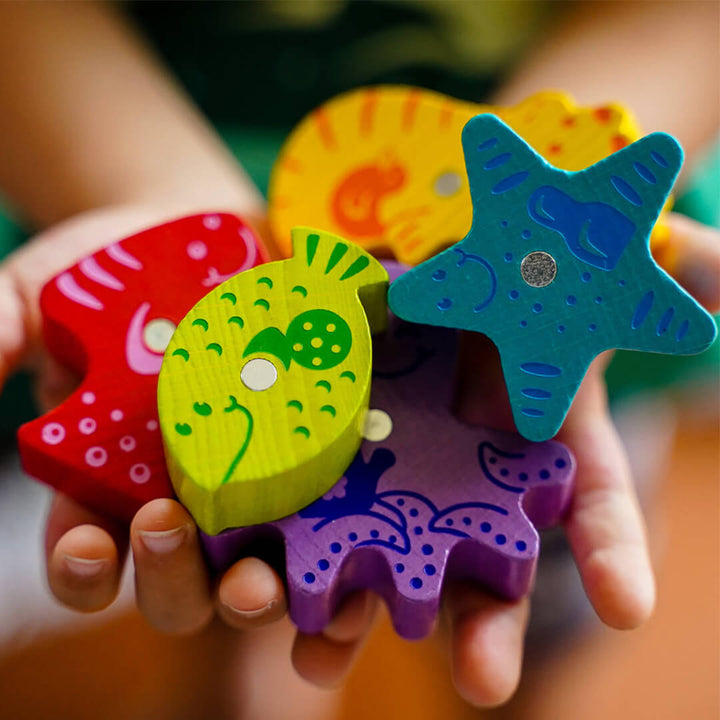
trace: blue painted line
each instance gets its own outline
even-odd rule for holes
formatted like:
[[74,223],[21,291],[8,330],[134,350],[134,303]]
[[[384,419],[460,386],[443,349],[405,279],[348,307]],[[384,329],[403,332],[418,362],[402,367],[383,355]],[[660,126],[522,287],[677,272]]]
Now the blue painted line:
[[540,400],[546,400],[552,398],[552,393],[546,390],[538,388],[524,388],[520,391],[522,395],[528,398]]
[[483,151],[491,148],[497,145],[499,139],[495,137],[487,140],[482,143],[477,147],[477,151]]
[[654,302],[654,292],[651,290],[646,293],[637,305],[632,318],[631,325],[632,329],[636,330],[642,325],[651,309]]
[[611,176],[611,183],[616,191],[625,199],[632,204],[638,207],[642,206],[643,202],[641,197],[633,187],[622,178],[615,176]]
[[656,184],[657,181],[655,175],[644,165],[638,162],[633,163],[633,167],[638,176],[646,182],[650,184]]
[[512,153],[503,153],[487,161],[483,167],[484,170],[491,170],[501,166],[508,162],[512,157]]
[[675,341],[680,342],[684,338],[687,333],[689,329],[689,320],[684,320],[678,329],[675,336]]
[[493,195],[502,194],[516,187],[525,181],[529,175],[529,171],[521,171],[505,178],[495,185],[491,191]]
[[545,415],[544,411],[536,408],[522,408],[521,411],[523,415],[533,418],[537,418],[541,417]]
[[521,370],[527,374],[543,377],[559,377],[562,373],[562,369],[556,366],[544,363],[532,362],[520,364]]
[[662,167],[667,168],[669,165],[668,161],[659,152],[655,151],[651,151],[650,155],[653,161],[657,164]]
[[675,311],[674,307],[669,307],[665,312],[658,323],[656,327],[656,334],[659,336],[663,335],[667,330],[673,319]]

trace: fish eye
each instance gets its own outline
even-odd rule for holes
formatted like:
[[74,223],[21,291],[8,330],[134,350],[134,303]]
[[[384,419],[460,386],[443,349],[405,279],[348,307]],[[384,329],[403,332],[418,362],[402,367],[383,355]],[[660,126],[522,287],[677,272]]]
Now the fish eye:
[[433,187],[435,193],[441,197],[449,197],[457,193],[462,184],[461,176],[455,172],[449,171],[441,174],[436,178]]
[[244,385],[249,389],[253,391],[263,391],[269,389],[276,382],[278,375],[277,370],[274,364],[268,360],[263,358],[255,358],[248,361],[243,367],[240,374],[241,379]]
[[143,332],[143,340],[147,348],[157,353],[164,353],[177,326],[171,320],[164,318],[156,318],[145,325]]

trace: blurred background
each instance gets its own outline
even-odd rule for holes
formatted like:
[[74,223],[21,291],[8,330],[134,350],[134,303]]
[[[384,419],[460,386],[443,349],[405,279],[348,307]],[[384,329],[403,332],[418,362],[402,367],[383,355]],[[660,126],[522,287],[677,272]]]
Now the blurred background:
[[[226,718],[376,720],[405,717],[421,720],[491,718],[519,720],[672,719],[712,720],[720,715],[720,531],[719,382],[720,352],[717,344],[698,358],[665,358],[635,353],[618,353],[608,373],[615,417],[630,456],[648,521],[659,583],[657,613],[643,629],[627,633],[608,630],[593,618],[559,532],[546,535],[522,686],[510,705],[494,712],[475,711],[458,699],[452,687],[441,635],[417,644],[397,639],[384,615],[344,688],[331,692],[316,691],[295,678],[288,660],[291,634],[284,625],[241,636],[215,625],[195,639],[168,638],[153,632],[132,608],[132,581],[129,572],[120,598],[110,610],[89,618],[63,610],[50,599],[43,577],[41,535],[50,492],[22,476],[14,449],[15,428],[35,415],[28,376],[18,375],[2,391],[0,407],[0,719]],[[133,18],[265,193],[272,164],[288,131],[310,110],[335,94],[368,83],[410,83],[472,101],[486,101],[575,3],[529,2],[341,2],[301,0],[297,2],[123,3],[123,10]],[[709,225],[720,226],[720,145],[715,138],[691,165],[675,208]],[[8,209],[0,218],[0,246],[6,255],[30,234]],[[720,3],[711,2],[717,9],[716,55],[720,61]],[[703,3],[685,2],[688,14]]]

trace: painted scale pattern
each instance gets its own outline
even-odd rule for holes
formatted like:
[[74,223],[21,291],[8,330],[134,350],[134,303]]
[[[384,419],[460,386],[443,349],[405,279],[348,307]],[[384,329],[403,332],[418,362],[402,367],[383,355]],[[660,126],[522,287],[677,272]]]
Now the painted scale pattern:
[[552,167],[494,115],[485,114],[468,121],[462,135],[474,212],[472,229],[462,241],[410,271],[391,287],[389,301],[394,313],[409,321],[477,331],[489,336],[498,347],[516,425],[521,435],[536,441],[552,438],[559,428],[591,360],[602,351],[615,348],[674,354],[692,354],[705,350],[717,333],[712,318],[654,262],[649,250],[649,233],[665,202],[682,162],[682,150],[673,137],[660,133],[647,136],[585,170],[572,173]]
[[168,346],[158,384],[158,407],[169,470],[177,494],[202,529],[212,535],[227,528],[248,525],[288,515],[323,495],[349,465],[361,442],[361,418],[368,404],[371,366],[371,331],[382,330],[386,320],[387,274],[381,264],[361,248],[323,232],[300,227],[293,232],[295,253],[292,259],[272,262],[229,279],[197,303],[180,323]]
[[[560,92],[539,92],[513,107],[476,105],[413,87],[383,86],[355,90],[332,99],[304,119],[288,138],[273,169],[269,197],[269,221],[274,236],[285,255],[290,253],[290,231],[297,223],[328,229],[368,249],[390,251],[399,261],[416,264],[463,238],[470,227],[472,212],[460,140],[463,125],[477,113],[495,113],[556,167],[577,172],[640,138],[640,131],[631,113],[616,103],[594,108],[577,106],[571,97]],[[653,250],[661,261],[671,262],[667,228],[660,222],[653,233]]]
[[87,257],[54,278],[43,289],[40,300],[46,345],[51,355],[83,378],[78,390],[56,409],[23,426],[19,432],[19,449],[24,469],[31,475],[103,513],[129,521],[140,506],[151,499],[173,495],[166,469],[156,407],[157,378],[166,346],[177,323],[199,298],[225,279],[265,261],[266,254],[254,232],[238,218],[225,214],[202,214],[170,222],[129,237]]
[[398,634],[412,640],[427,635],[433,626],[444,580],[469,578],[505,598],[515,599],[527,593],[532,585],[539,549],[538,530],[556,524],[568,506],[575,469],[574,458],[560,442],[532,443],[512,434],[462,424],[450,414],[457,335],[452,330],[401,323],[392,317],[388,332],[375,339],[371,412],[384,419],[384,432],[366,441],[341,480],[323,497],[295,515],[276,522],[202,537],[211,564],[220,572],[246,553],[284,547],[291,618],[303,632],[318,632],[325,626],[346,593],[366,587],[384,596]]

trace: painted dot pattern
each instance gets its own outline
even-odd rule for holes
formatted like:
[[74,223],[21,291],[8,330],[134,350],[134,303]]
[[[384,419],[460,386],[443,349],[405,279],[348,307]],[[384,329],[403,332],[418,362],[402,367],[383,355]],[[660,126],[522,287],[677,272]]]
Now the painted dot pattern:
[[150,467],[143,463],[137,463],[130,468],[129,475],[133,483],[140,484],[144,484],[150,479],[151,475]]
[[134,437],[130,436],[124,436],[120,439],[119,444],[120,448],[125,452],[131,452],[136,449],[137,443]]
[[88,466],[95,468],[103,467],[108,459],[108,453],[103,447],[97,446],[93,446],[86,451],[85,456],[85,461]]
[[61,443],[66,437],[66,432],[64,426],[56,422],[47,423],[42,429],[41,436],[43,442],[49,445],[56,445]]
[[94,433],[97,428],[97,422],[93,418],[88,417],[81,419],[78,425],[78,429],[82,434],[87,435]]
[[202,260],[207,256],[208,252],[207,245],[202,241],[196,240],[190,242],[187,246],[186,250],[189,257],[194,260]]
[[304,312],[292,320],[288,327],[286,335],[292,346],[293,360],[304,367],[316,369],[329,369],[341,363],[348,355],[352,346],[352,334],[346,321],[339,315],[329,310],[317,309]]

